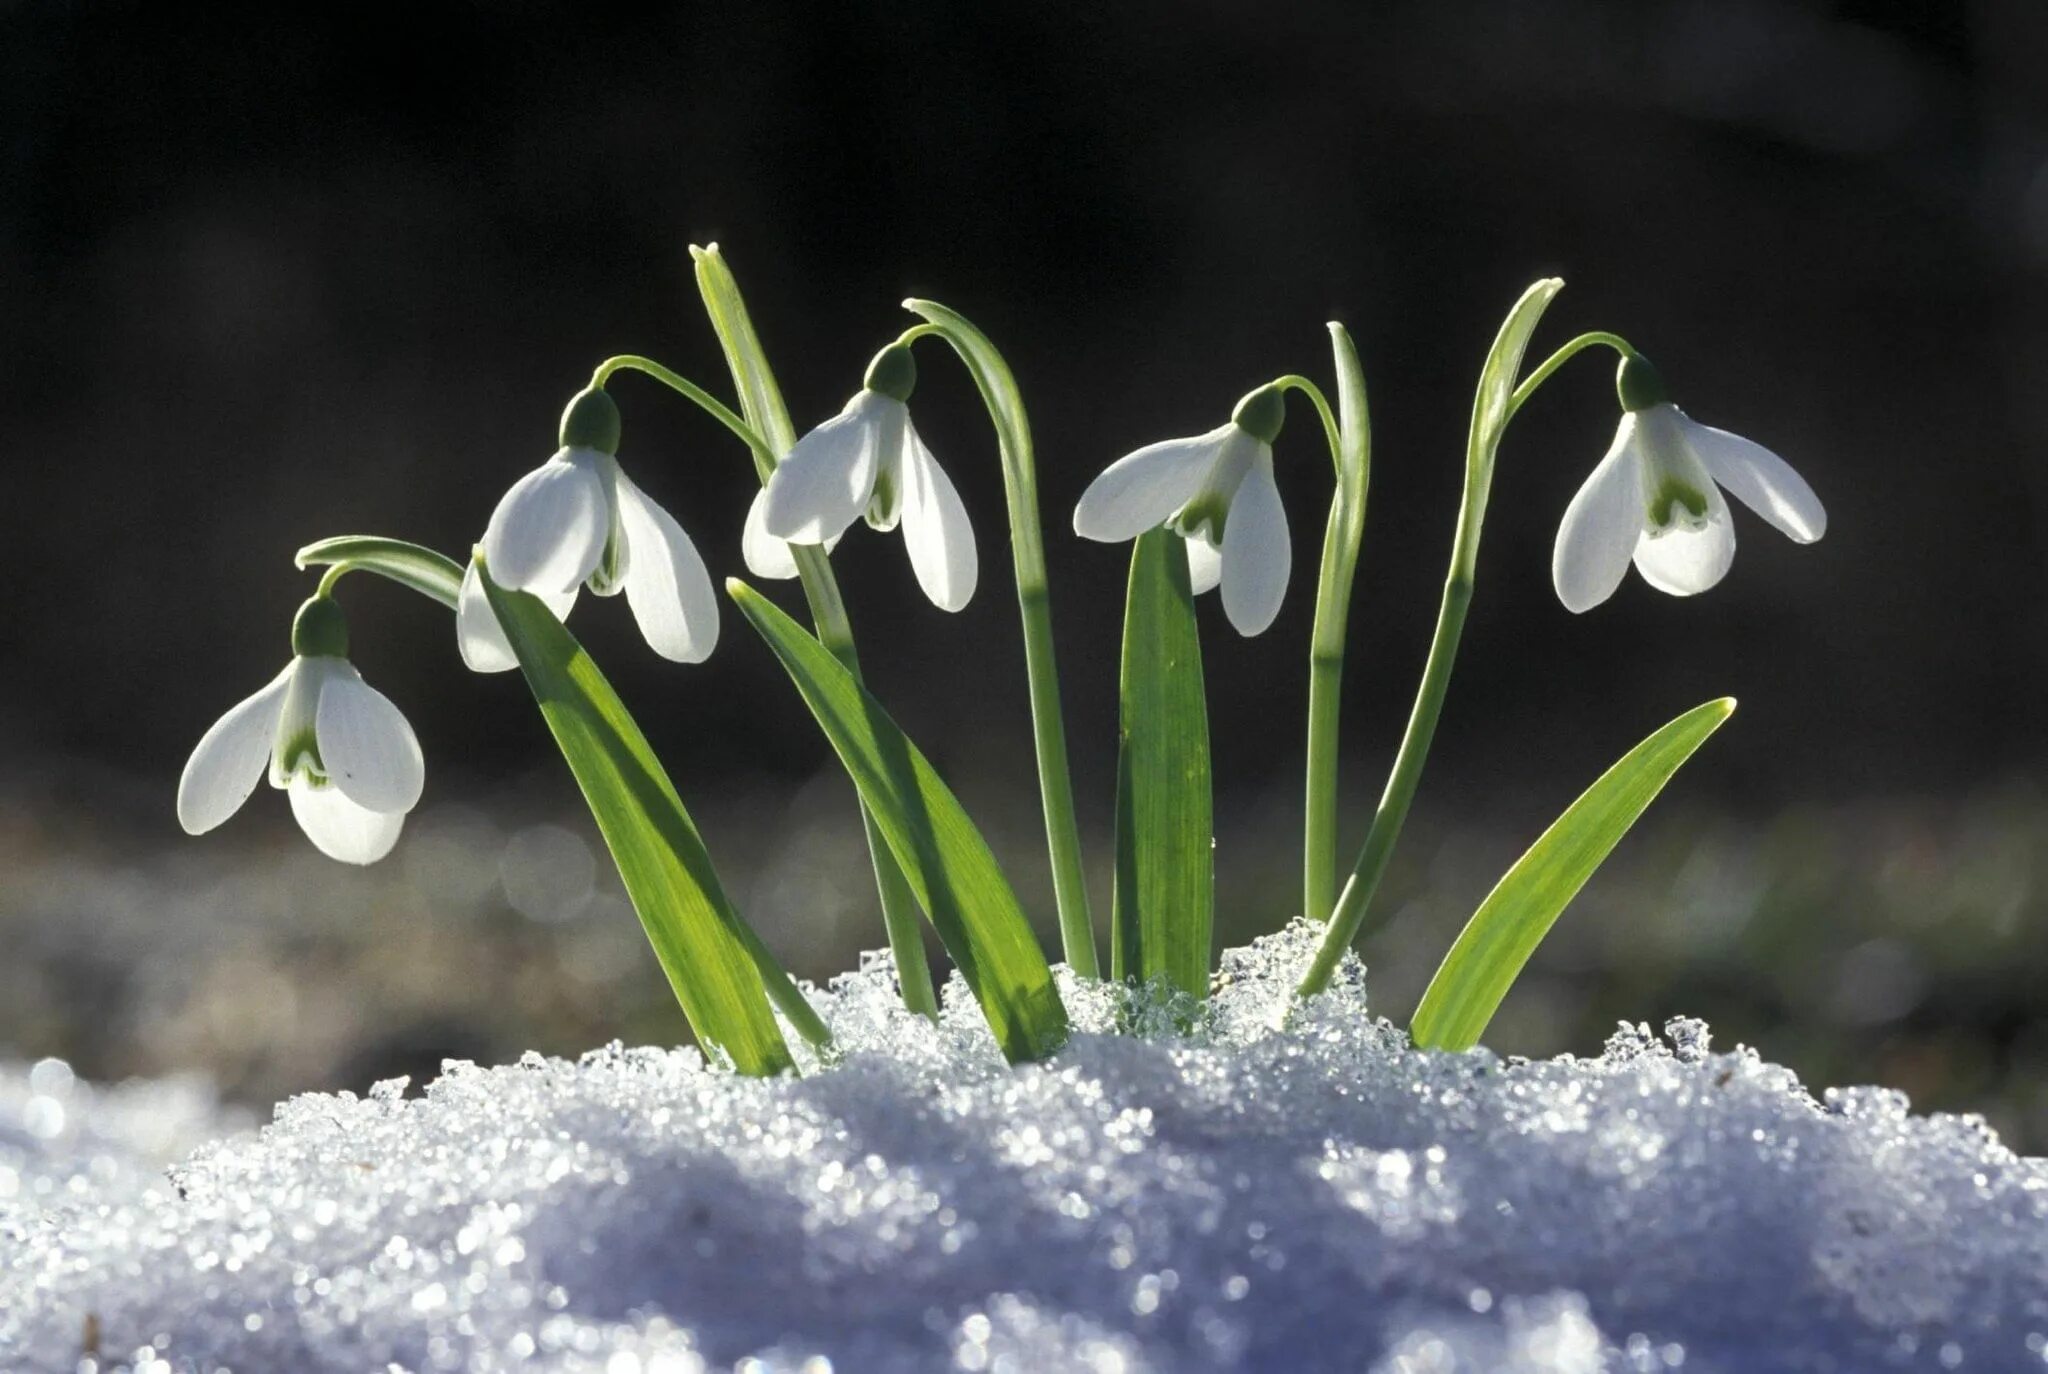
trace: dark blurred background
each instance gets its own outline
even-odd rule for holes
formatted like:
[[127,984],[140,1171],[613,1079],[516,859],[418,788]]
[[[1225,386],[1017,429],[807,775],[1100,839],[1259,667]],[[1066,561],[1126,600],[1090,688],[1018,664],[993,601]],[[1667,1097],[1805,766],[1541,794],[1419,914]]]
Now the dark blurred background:
[[[177,770],[205,726],[282,664],[290,612],[311,586],[289,553],[322,534],[377,531],[465,549],[506,484],[550,453],[560,406],[606,354],[640,350],[728,390],[691,278],[688,243],[719,240],[739,275],[800,426],[834,413],[914,292],[965,310],[1007,351],[1033,408],[1075,772],[1103,910],[1124,552],[1067,537],[1070,507],[1093,472],[1136,444],[1213,427],[1247,387],[1285,370],[1328,377],[1325,319],[1351,325],[1373,388],[1377,461],[1346,689],[1346,851],[1359,840],[1419,671],[1451,531],[1472,380],[1502,313],[1532,278],[1566,277],[1537,350],[1591,327],[1621,331],[1655,358],[1690,413],[1776,447],[1825,497],[1830,535],[1800,550],[1740,511],[1741,554],[1723,587],[1681,602],[1631,581],[1594,615],[1567,615],[1548,584],[1555,523],[1616,421],[1608,365],[1574,363],[1515,424],[1495,492],[1476,606],[1432,770],[1384,897],[1397,914],[1366,954],[1386,1014],[1405,1019],[1442,950],[1498,872],[1608,761],[1680,709],[1728,693],[1744,706],[1564,919],[1488,1037],[1503,1052],[1594,1051],[1615,1020],[1696,1013],[1820,1083],[1881,1080],[1932,1106],[1984,1110],[2018,1145],[2048,1149],[2048,797],[2042,793],[2048,578],[2048,8],[2033,0],[1962,3],[1410,3],[587,6],[418,2],[399,9],[0,4],[0,422],[12,455],[0,509],[0,1054],[67,1057],[93,1076],[203,1067],[251,1101],[474,1057],[686,1034],[520,682],[463,673],[444,613],[371,578],[347,585],[358,665],[411,716],[429,753],[429,793],[395,856],[367,872],[319,860],[267,789],[223,832],[187,841],[171,812]],[[573,622],[664,754],[745,910],[803,974],[824,978],[880,939],[849,791],[773,663],[733,615],[711,665],[681,670],[651,657],[619,604],[586,601]],[[948,618],[919,598],[899,542],[856,531],[836,558],[873,682],[991,830],[1029,904],[1049,916],[997,463],[972,386],[932,353],[916,401],[919,424],[978,519],[985,578],[973,606]],[[1313,423],[1298,415],[1279,447],[1298,570],[1278,625],[1244,642],[1206,606],[1223,939],[1275,929],[1296,907],[1304,651],[1329,473]],[[627,465],[729,574],[753,477],[741,451],[676,397],[624,378]]]

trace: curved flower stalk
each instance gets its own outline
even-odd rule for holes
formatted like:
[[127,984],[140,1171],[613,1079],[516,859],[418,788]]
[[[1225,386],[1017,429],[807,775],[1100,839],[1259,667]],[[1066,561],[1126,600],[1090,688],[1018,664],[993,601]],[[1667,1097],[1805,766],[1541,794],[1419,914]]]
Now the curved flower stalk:
[[1826,533],[1826,513],[1813,489],[1782,458],[1750,440],[1695,422],[1669,400],[1653,367],[1638,354],[1626,354],[1618,365],[1617,386],[1624,412],[1611,447],[1569,504],[1556,538],[1552,579],[1561,602],[1576,614],[1607,601],[1632,563],[1650,586],[1675,596],[1693,595],[1717,585],[1732,564],[1736,537],[1724,489],[1797,543],[1813,543]]
[[917,379],[911,348],[898,342],[883,349],[870,364],[862,388],[837,415],[800,438],[775,469],[757,502],[758,530],[745,541],[749,567],[765,576],[788,576],[796,567],[786,547],[779,556],[763,540],[831,547],[853,522],[864,516],[870,527],[886,533],[901,527],[916,579],[934,605],[951,612],[965,608],[978,582],[978,558],[972,527],[956,489],[917,434],[906,404]]
[[[600,385],[573,397],[562,418],[560,451],[505,492],[490,518],[482,544],[494,577],[502,586],[536,594],[559,619],[567,617],[583,584],[602,597],[624,592],[642,634],[655,652],[675,662],[702,662],[716,646],[719,624],[718,600],[702,556],[674,518],[632,483],[616,460],[621,424],[616,406]],[[458,608],[458,643],[466,665],[479,672],[506,671],[516,666],[516,658],[490,609],[473,566],[465,576]]]
[[424,774],[422,753],[408,721],[388,699],[365,683],[347,658],[346,625],[338,606],[323,594],[306,601],[293,624],[293,660],[269,684],[228,711],[199,741],[180,778],[176,808],[183,829],[196,836],[216,828],[239,810],[267,769],[271,786],[287,791],[295,818],[315,847],[336,860],[364,866],[389,853],[422,792]]
[[1284,397],[1278,384],[1268,384],[1243,397],[1227,424],[1201,435],[1152,444],[1118,459],[1094,479],[1076,507],[1073,522],[1077,535],[1102,542],[1122,542],[1164,525],[1184,537],[1193,591],[1198,595],[1221,586],[1226,616],[1242,636],[1256,636],[1271,626],[1283,600],[1292,565],[1288,527],[1273,470],[1272,445],[1284,419]]

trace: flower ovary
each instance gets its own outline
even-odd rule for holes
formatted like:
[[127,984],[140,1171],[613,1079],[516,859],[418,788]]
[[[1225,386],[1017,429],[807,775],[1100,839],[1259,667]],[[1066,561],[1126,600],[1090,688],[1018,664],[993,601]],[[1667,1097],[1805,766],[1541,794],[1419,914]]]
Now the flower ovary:
[[1640,354],[1631,353],[1623,357],[1617,368],[1616,381],[1617,396],[1624,410],[1632,413],[1649,409],[1669,401],[1668,393],[1656,368]]
[[304,603],[295,616],[292,631],[292,648],[295,655],[302,657],[346,657],[348,650],[348,634],[345,616],[336,602],[329,596],[315,596]]
[[1239,427],[1260,441],[1269,445],[1275,441],[1282,427],[1285,416],[1284,394],[1278,386],[1268,384],[1253,391],[1242,398],[1233,411],[1232,420]]
[[871,362],[864,377],[864,387],[900,402],[907,402],[913,392],[917,378],[916,365],[910,346],[893,342],[879,352]]
[[576,394],[566,406],[561,419],[559,435],[561,447],[575,449],[590,449],[607,454],[616,454],[621,439],[622,421],[617,405],[602,387],[590,387]]

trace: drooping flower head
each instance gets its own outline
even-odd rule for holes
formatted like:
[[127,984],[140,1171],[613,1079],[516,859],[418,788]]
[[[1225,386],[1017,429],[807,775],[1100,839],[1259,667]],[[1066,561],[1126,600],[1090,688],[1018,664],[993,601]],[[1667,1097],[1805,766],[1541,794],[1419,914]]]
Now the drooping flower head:
[[1226,616],[1242,636],[1258,635],[1271,625],[1284,598],[1291,565],[1289,532],[1273,469],[1272,446],[1284,419],[1284,397],[1279,387],[1270,385],[1253,390],[1238,403],[1230,422],[1205,434],[1148,445],[1117,460],[1094,479],[1075,508],[1074,530],[1083,537],[1104,542],[1127,541],[1165,524],[1185,539],[1193,589],[1198,594],[1221,586]]
[[831,547],[855,520],[864,517],[871,528],[885,532],[901,527],[914,572],[927,597],[942,610],[959,611],[971,600],[978,579],[978,559],[972,528],[958,492],[918,436],[906,405],[917,380],[911,348],[901,343],[885,347],[870,364],[862,390],[834,417],[804,435],[777,466],[750,514],[744,549],[750,569],[760,576],[788,576],[794,569],[773,541]]
[[[615,458],[622,428],[616,405],[602,388],[592,387],[574,396],[563,414],[558,453],[514,484],[495,507],[482,542],[492,578],[501,586],[536,594],[559,618],[566,618],[582,585],[602,597],[624,592],[641,632],[655,652],[674,661],[692,663],[705,659],[716,644],[719,622],[718,600],[702,557],[675,519],[630,481]],[[482,673],[516,667],[516,657],[489,607],[473,564],[464,577],[457,612],[458,643],[467,666]]]
[[1737,541],[1724,489],[1799,544],[1815,542],[1825,533],[1826,513],[1811,487],[1778,455],[1746,439],[1693,421],[1670,401],[1656,370],[1639,355],[1625,355],[1617,372],[1617,389],[1624,412],[1611,447],[1569,504],[1555,541],[1553,583],[1563,604],[1577,614],[1602,603],[1616,590],[1631,562],[1650,585],[1672,595],[1693,595],[1717,585],[1731,565]]
[[390,851],[423,788],[423,760],[416,737],[398,708],[364,681],[348,659],[346,623],[331,597],[316,596],[302,606],[293,624],[293,660],[269,684],[228,711],[200,740],[181,775],[176,808],[183,829],[196,836],[217,827],[239,810],[267,769],[271,786],[287,790],[294,815],[311,842],[330,857],[357,865],[375,862]]

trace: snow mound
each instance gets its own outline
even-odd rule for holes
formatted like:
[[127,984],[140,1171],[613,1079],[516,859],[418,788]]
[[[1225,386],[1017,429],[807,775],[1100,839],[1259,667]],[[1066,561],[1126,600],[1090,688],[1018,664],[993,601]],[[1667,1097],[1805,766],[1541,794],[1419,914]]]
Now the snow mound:
[[1899,1094],[1859,1088],[1812,1099],[1791,1074],[1746,1051],[1715,1055],[1699,1022],[1621,1030],[1597,1059],[1529,1062],[1420,1053],[1366,1012],[1362,969],[1348,963],[1332,992],[1279,1024],[1315,933],[1299,927],[1227,956],[1212,1011],[1183,1033],[1190,1009],[1065,983],[1080,1034],[1049,1064],[1004,1067],[957,978],[936,1027],[901,1012],[880,958],[815,997],[845,1047],[837,1064],[771,1083],[737,1079],[688,1050],[606,1048],[573,1063],[533,1056],[498,1070],[451,1062],[420,1098],[398,1083],[286,1102],[262,1136],[214,1142],[154,1182],[130,1165],[17,1171],[18,1098],[0,1092],[0,1177],[42,1179],[0,1200],[0,1370],[108,1374],[534,1370],[653,1374],[927,1370],[1014,1371],[1370,1370],[1374,1372],[2041,1370],[2048,1345],[2048,1162],[2017,1158],[1972,1117],[1914,1117]]

